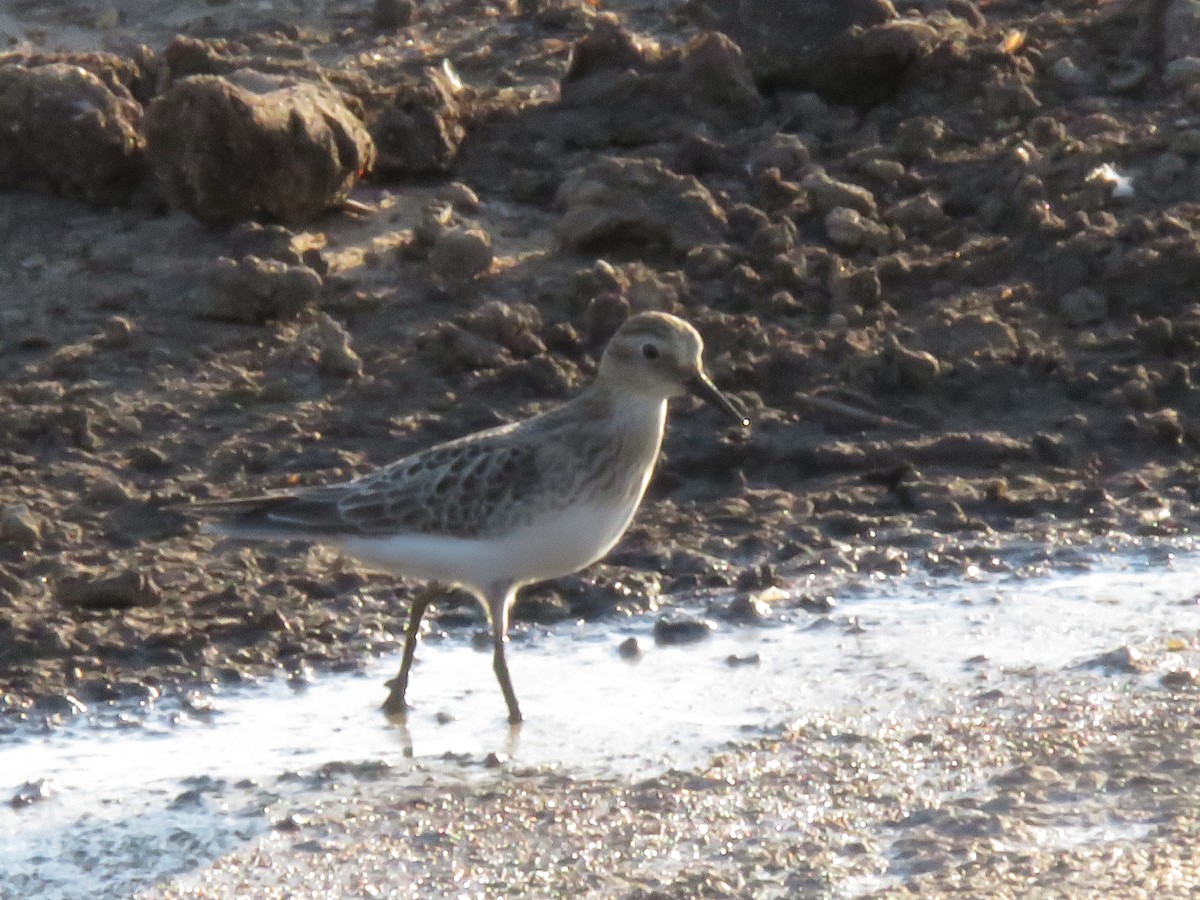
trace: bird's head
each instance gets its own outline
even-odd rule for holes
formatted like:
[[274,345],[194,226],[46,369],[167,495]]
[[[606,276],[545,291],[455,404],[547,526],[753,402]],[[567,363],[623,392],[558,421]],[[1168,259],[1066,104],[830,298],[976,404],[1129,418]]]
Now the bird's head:
[[600,376],[619,390],[634,391],[666,399],[690,393],[715,405],[745,428],[750,424],[744,412],[714,385],[703,365],[703,339],[694,327],[678,317],[657,311],[634,315],[622,325],[611,339],[604,352],[600,367]]

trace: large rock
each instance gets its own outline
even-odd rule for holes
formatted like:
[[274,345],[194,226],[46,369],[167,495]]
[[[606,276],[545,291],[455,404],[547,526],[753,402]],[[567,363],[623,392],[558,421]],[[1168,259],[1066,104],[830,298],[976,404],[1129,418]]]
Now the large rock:
[[665,244],[676,251],[685,252],[696,245],[720,242],[726,230],[726,216],[707,189],[695,177],[679,175],[668,170],[659,161],[622,158],[605,158],[572,172],[559,189],[556,202],[564,211],[557,230],[563,246],[579,249],[605,244],[639,241]]
[[859,107],[868,107],[891,97],[899,90],[905,69],[935,46],[938,33],[920,21],[900,19],[889,0],[704,0],[693,5],[693,11],[703,24],[718,27],[738,42],[756,79],[765,86],[810,89],[833,101]]
[[141,134],[142,108],[118,80],[106,81],[80,66],[62,61],[28,67],[16,64],[0,65],[0,120],[4,134],[0,144],[0,187],[31,187],[70,194],[95,203],[122,202],[144,175],[144,144]]
[[352,114],[336,91],[314,84],[243,70],[226,77],[205,75],[183,78],[150,105],[146,118],[147,148],[152,168],[172,201],[207,223],[261,218],[299,225],[344,201],[359,178],[372,168],[376,156],[373,142],[362,121]]

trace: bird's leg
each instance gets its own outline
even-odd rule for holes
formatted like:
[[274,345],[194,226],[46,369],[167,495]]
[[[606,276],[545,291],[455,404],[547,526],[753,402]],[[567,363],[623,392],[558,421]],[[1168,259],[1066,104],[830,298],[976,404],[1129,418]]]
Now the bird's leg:
[[504,652],[509,610],[516,592],[507,585],[494,587],[487,597],[487,607],[492,628],[493,650],[493,668],[509,711],[508,722],[514,726],[522,722],[522,717],[514,690],[512,686]]
[[414,657],[421,620],[427,608],[433,601],[437,593],[437,588],[433,585],[427,585],[412,598],[400,668],[396,677],[389,682],[390,692],[383,705],[384,711],[390,715],[403,715],[408,709],[405,698],[409,674]]

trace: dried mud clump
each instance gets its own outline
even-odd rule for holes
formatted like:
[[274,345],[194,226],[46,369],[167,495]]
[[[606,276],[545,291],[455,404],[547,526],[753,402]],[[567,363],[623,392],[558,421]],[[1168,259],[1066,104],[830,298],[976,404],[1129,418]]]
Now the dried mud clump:
[[313,84],[286,80],[243,69],[229,77],[195,75],[179,82],[151,104],[146,117],[148,152],[152,168],[170,199],[203,221],[216,223],[252,219],[266,219],[289,223],[302,223],[343,202],[360,177],[373,167],[375,146],[363,123],[349,111],[337,92]]
[[748,64],[758,82],[770,87],[802,88],[814,91],[828,99],[858,107],[874,105],[895,95],[902,85],[902,76],[911,64],[930,52],[937,42],[937,32],[925,23],[901,19],[889,0],[855,0],[851,2],[799,0],[756,0],[741,3],[734,0],[703,0],[692,5],[692,14],[704,24],[722,29],[742,47]]
[[130,570],[125,570],[114,574],[90,573],[65,577],[57,584],[56,597],[59,603],[68,608],[93,609],[111,609],[115,610],[157,606],[162,602],[162,594],[159,588],[147,574]]
[[17,65],[31,69],[58,63],[79,67],[93,74],[113,90],[124,88],[142,105],[148,103],[157,90],[159,76],[162,68],[160,60],[148,46],[140,45],[128,56],[102,51],[28,53],[21,51],[0,54],[0,66]]
[[[676,142],[704,145],[692,153],[680,150],[677,169],[697,174],[714,169],[740,171],[741,162],[721,149],[720,138],[761,125],[767,108],[737,45],[721,33],[702,33],[680,47],[666,47],[624,26],[615,18],[601,15],[590,33],[570,46],[570,61],[559,80],[559,97],[553,101],[512,104],[479,100],[474,123],[463,146],[459,165],[472,183],[504,180],[511,195],[522,202],[549,203],[560,184],[571,158],[554,148],[603,148],[664,147]],[[722,156],[722,164],[698,163],[688,157],[707,157]]]
[[193,296],[193,304],[198,315],[216,320],[254,324],[274,319],[293,318],[317,303],[323,284],[321,276],[308,266],[263,259],[249,254],[239,260],[223,257],[216,260],[205,283],[197,288]]
[[637,146],[687,136],[703,124],[719,132],[757,124],[765,107],[737,45],[721,33],[703,33],[678,50],[664,51],[651,41],[641,39],[612,20],[606,20],[574,47],[570,66],[561,83],[561,102],[543,113],[551,116],[563,138],[581,146]]
[[464,125],[465,112],[462,87],[448,72],[430,68],[422,75],[404,82],[396,88],[391,98],[370,124],[370,132],[378,152],[377,170],[382,174],[404,175],[445,173],[453,166],[466,133]]
[[114,80],[106,81],[81,66],[58,62],[32,67],[11,64],[0,66],[0,118],[5,136],[0,142],[0,187],[36,188],[72,195],[99,205],[124,201],[143,176],[142,108],[123,85]]
[[567,248],[582,249],[612,243],[643,241],[664,244],[681,253],[699,244],[717,243],[722,239],[726,228],[726,217],[708,190],[694,177],[674,174],[657,161],[622,158],[605,158],[573,172],[558,191],[557,203],[564,211],[558,230],[560,240]]

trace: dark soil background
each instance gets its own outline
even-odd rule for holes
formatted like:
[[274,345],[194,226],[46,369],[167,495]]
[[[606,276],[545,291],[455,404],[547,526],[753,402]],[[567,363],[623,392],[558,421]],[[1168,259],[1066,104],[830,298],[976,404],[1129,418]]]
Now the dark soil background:
[[[0,59],[0,102],[9,135],[0,160],[0,422],[0,706],[7,721],[65,718],[93,704],[279,672],[303,679],[312,667],[356,668],[366,656],[397,651],[411,586],[369,575],[317,548],[243,547],[198,534],[168,503],[347,478],[410,451],[558,403],[590,378],[603,343],[630,310],[663,309],[684,315],[704,333],[714,379],[754,411],[749,435],[728,432],[715,411],[677,404],[661,468],[633,529],[607,561],[578,576],[529,591],[515,612],[521,623],[615,614],[721,591],[725,600],[782,584],[803,588],[775,601],[820,605],[837,578],[925,566],[938,573],[1071,561],[1072,545],[1104,533],[1177,534],[1196,522],[1200,336],[1200,60],[1189,56],[1200,15],[1188,2],[700,2],[326,3],[311,7],[129,2],[99,12],[89,3],[16,4],[0,21],[14,48]],[[179,159],[189,126],[219,147],[238,143],[229,110],[263,104],[232,86],[266,78],[286,91],[314,82],[326,93],[304,97],[315,118],[291,121],[294,145],[265,151],[258,169]],[[167,101],[185,77],[215,77],[207,118]],[[301,195],[293,166],[336,145],[334,160]],[[450,597],[433,628],[469,626],[476,610]]]

